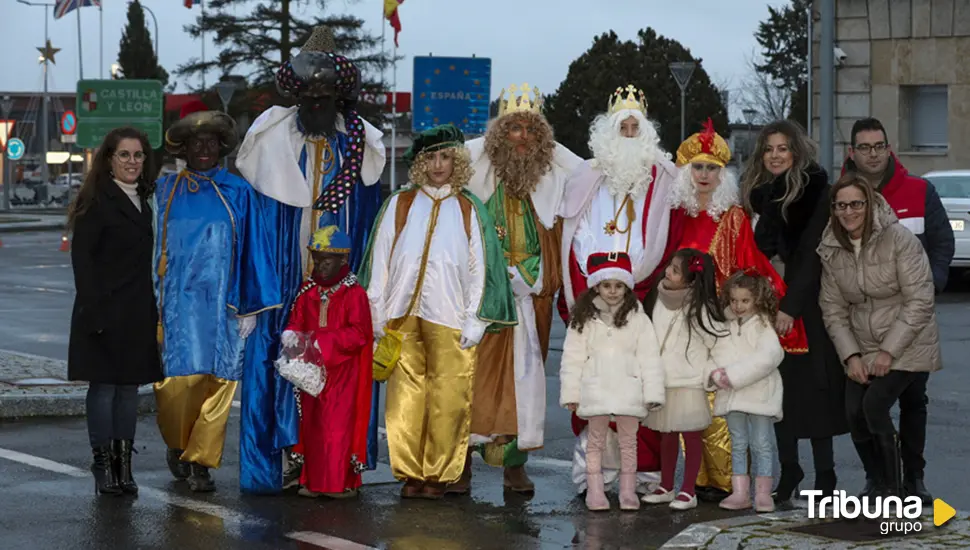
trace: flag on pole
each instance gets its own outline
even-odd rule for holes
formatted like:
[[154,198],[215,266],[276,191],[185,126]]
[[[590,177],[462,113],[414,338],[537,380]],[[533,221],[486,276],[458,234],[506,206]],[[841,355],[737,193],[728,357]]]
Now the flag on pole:
[[399,47],[398,40],[398,36],[402,28],[398,13],[398,7],[405,0],[384,0],[384,17],[389,21],[390,25],[395,31],[394,38],[395,47]]
[[190,10],[193,6],[201,3],[201,0],[184,0],[184,6]]
[[101,0],[56,0],[54,8],[54,18],[58,19],[71,12],[72,11],[81,7],[91,7],[89,6],[101,7]]

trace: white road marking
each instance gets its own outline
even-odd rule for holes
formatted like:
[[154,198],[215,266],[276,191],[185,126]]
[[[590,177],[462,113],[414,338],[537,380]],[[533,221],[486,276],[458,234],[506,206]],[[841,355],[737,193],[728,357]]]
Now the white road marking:
[[[219,518],[227,524],[237,525],[269,524],[268,520],[255,516],[236,511],[227,507],[177,495],[151,487],[139,486],[139,497],[147,497],[174,506]],[[90,472],[73,466],[4,448],[0,448],[0,458],[45,470],[78,478],[87,478],[91,476]],[[316,545],[331,550],[376,550],[376,548],[321,533],[309,531],[287,533],[287,538]]]
[[[541,456],[534,455],[530,455],[528,459],[530,463],[551,468],[572,470],[572,461]],[[379,435],[386,439],[387,430],[383,427],[378,427],[378,431]],[[235,399],[232,403],[232,407],[237,408],[241,407],[241,402]]]
[[0,448],[0,457],[12,461],[42,469],[75,477],[87,477],[91,475],[89,472],[72,466],[52,461],[32,455],[22,453],[4,448]]
[[572,468],[572,461],[568,460],[558,459],[541,456],[531,455],[530,453],[527,464],[534,464],[553,468],[570,469]]
[[289,532],[286,537],[297,541],[304,542],[330,550],[376,550],[375,547],[367,546],[317,532],[307,531]]

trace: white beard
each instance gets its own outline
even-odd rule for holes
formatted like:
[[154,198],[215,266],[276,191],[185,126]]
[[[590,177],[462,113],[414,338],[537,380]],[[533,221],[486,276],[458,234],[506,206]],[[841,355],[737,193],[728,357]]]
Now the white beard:
[[[589,145],[599,168],[603,171],[610,194],[615,197],[630,195],[641,198],[646,193],[653,180],[652,169],[655,163],[666,155],[659,147],[659,138],[653,125],[638,111],[624,111],[609,117],[603,116],[597,117],[592,126]],[[638,136],[630,138],[624,137],[619,133],[619,122],[633,115],[639,120],[640,132]]]

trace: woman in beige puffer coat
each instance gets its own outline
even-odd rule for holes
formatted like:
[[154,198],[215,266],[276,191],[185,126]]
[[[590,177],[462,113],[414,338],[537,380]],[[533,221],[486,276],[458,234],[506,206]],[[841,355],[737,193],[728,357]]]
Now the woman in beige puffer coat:
[[845,175],[832,189],[832,217],[817,249],[823,265],[821,290],[819,301],[826,327],[846,368],[846,406],[851,435],[867,475],[867,484],[860,496],[902,496],[898,438],[890,416],[890,409],[905,389],[916,380],[942,368],[938,329],[935,317],[934,285],[929,261],[917,237],[901,224],[887,202],[861,176],[851,173]]

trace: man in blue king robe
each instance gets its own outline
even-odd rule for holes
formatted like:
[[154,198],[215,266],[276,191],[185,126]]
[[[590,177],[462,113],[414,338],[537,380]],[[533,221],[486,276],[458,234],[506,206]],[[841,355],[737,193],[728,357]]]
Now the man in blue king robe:
[[[236,167],[261,196],[267,223],[276,236],[274,244],[281,283],[281,294],[285,307],[260,321],[247,345],[241,402],[240,480],[242,492],[269,494],[283,490],[283,452],[297,443],[299,417],[293,387],[275,372],[273,363],[279,354],[280,336],[285,327],[287,314],[303,279],[313,271],[304,245],[316,229],[334,225],[350,236],[352,243],[351,268],[356,271],[381,204],[379,179],[386,160],[382,132],[362,119],[355,111],[361,85],[360,70],[348,59],[334,53],[333,37],[327,28],[317,26],[298,55],[283,64],[276,74],[277,87],[282,96],[295,99],[298,105],[290,107],[272,106],[253,122],[237,154]],[[376,436],[368,445],[368,468],[376,466]],[[286,477],[298,475],[299,461]]]
[[155,275],[159,314],[158,335],[166,378],[154,386],[158,409],[157,422],[167,449],[167,461],[174,478],[187,481],[193,492],[207,492],[216,489],[208,469],[220,467],[228,420],[235,390],[243,374],[243,350],[260,317],[264,319],[281,307],[280,288],[270,236],[266,231],[258,196],[244,180],[218,165],[239,141],[234,120],[223,112],[204,111],[188,114],[168,130],[165,138],[167,151],[186,161],[187,168],[157,180],[155,194]]

